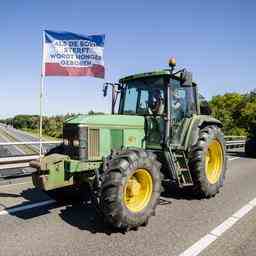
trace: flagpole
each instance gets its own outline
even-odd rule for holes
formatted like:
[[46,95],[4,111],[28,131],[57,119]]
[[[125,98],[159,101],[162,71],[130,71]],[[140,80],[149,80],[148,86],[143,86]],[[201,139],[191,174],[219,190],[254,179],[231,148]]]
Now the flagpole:
[[44,55],[44,44],[45,32],[43,29],[42,40],[42,64],[41,77],[40,94],[40,115],[39,132],[39,150],[40,162],[41,160],[43,151],[42,148],[42,138],[43,120],[43,94],[44,88],[45,72]]
[[42,157],[42,130],[43,116],[42,118],[43,112],[43,96],[44,80],[44,75],[42,75],[41,78],[40,95],[40,116],[39,133],[40,149],[40,154],[39,152],[40,157],[40,161]]

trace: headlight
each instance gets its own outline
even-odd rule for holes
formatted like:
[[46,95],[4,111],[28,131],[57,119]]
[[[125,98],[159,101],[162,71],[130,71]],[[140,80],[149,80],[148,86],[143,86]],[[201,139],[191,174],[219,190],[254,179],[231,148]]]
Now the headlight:
[[69,145],[69,143],[68,139],[64,139],[63,142],[65,146]]
[[73,140],[73,146],[75,147],[79,147],[79,140]]

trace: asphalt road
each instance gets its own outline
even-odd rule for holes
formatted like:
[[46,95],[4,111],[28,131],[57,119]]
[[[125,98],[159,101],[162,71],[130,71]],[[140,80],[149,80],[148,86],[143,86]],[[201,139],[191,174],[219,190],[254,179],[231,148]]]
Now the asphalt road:
[[[20,156],[25,154],[25,152],[19,147],[15,146],[11,145],[13,146],[0,146],[0,157],[16,156]],[[0,179],[12,175],[10,176],[18,175],[22,175],[28,171],[30,170],[28,169],[11,169],[7,170],[0,170]],[[4,135],[5,133],[1,132],[6,130],[6,128],[2,126],[0,126],[0,142],[9,142],[8,138]]]
[[[35,141],[39,141],[39,139],[37,137],[33,136],[26,132],[22,131],[21,131],[10,126],[0,126],[0,135],[2,131],[9,134],[11,136],[17,141],[31,141],[31,142]],[[29,145],[29,147],[33,149],[38,152],[39,152],[39,145]],[[44,146],[46,151],[49,147],[48,145],[47,145],[43,145],[43,148]]]
[[[0,146],[0,157],[12,156],[23,155],[24,153],[21,149],[15,146]],[[6,130],[6,128],[1,126],[0,127],[0,142],[7,142],[9,141],[7,137],[3,135],[2,131]]]
[[[225,186],[217,196],[211,199],[199,200],[174,190],[170,192],[168,196],[163,197],[156,211],[156,216],[151,218],[148,225],[140,228],[136,231],[130,231],[124,234],[110,228],[103,223],[91,205],[83,205],[78,202],[66,202],[61,204],[53,203],[46,194],[34,188],[29,177],[21,180],[15,180],[16,184],[1,184],[0,189],[0,255],[105,255],[178,255],[185,252],[222,223],[228,219],[241,208],[256,197],[256,177],[255,173],[256,159],[245,158],[242,154],[234,154],[230,158]],[[253,208],[218,238],[202,251],[200,255],[256,255],[256,210]],[[17,207],[30,206],[46,201],[50,204],[25,210]]]

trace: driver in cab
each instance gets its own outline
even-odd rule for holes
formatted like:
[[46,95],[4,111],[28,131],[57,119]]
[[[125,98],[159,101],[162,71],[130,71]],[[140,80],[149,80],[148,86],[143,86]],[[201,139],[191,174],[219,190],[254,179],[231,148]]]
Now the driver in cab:
[[156,115],[162,115],[164,112],[164,100],[159,89],[154,89],[149,95],[148,108],[149,114]]

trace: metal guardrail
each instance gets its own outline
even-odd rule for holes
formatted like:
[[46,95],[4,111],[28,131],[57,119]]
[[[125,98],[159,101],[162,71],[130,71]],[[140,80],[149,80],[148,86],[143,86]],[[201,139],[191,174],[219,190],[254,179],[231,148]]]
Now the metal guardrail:
[[[29,162],[33,160],[39,159],[39,155],[33,155],[27,156],[29,155],[23,155],[25,156],[20,156],[0,157],[0,170],[9,169],[20,168],[24,168],[29,167]],[[239,148],[244,147],[246,139],[246,137],[242,136],[225,136],[226,144],[227,149]],[[25,145],[38,145],[41,143],[38,141],[29,141],[27,142],[0,142],[0,146]],[[42,141],[42,144],[46,145],[53,144],[59,144],[63,142],[61,141]]]
[[30,156],[20,156],[2,157],[0,159],[0,170],[10,169],[17,168],[22,168],[29,167],[29,163],[30,161],[39,159],[39,155],[32,155]]
[[242,139],[243,140],[244,139],[245,141],[246,137],[247,136],[225,136],[226,141],[227,140],[231,139],[229,140],[238,139]]
[[227,147],[228,146],[232,146],[233,145],[235,146],[238,145],[236,146],[245,145],[245,140],[239,140],[237,141],[230,141],[226,142]]
[[244,147],[245,145],[246,140],[246,136],[225,136],[226,143],[226,147],[227,149],[240,148]]
[[[39,141],[32,141],[22,142],[18,141],[20,142],[0,142],[0,146],[4,146],[19,145],[39,145],[40,143]],[[41,143],[44,144],[59,144],[63,142],[61,141],[42,141]]]
[[[0,170],[14,169],[19,168],[24,168],[29,167],[29,163],[30,161],[39,159],[40,156],[38,155],[24,155],[20,156],[14,156],[4,157],[0,157]],[[40,143],[40,141],[30,141],[22,142],[19,141],[15,142],[0,142],[0,146],[9,146],[28,145],[39,145]],[[63,142],[61,141],[42,141],[41,143],[44,145],[56,144],[60,144]]]

